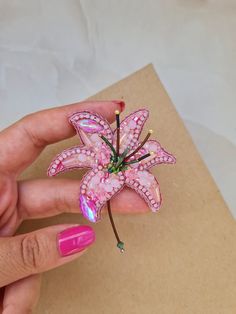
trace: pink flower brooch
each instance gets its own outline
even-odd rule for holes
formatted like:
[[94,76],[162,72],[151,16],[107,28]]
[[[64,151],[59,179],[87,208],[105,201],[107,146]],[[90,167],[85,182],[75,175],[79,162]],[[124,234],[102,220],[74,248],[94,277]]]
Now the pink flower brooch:
[[149,113],[145,108],[132,113],[120,123],[120,115],[119,111],[115,111],[116,117],[116,129],[113,131],[108,121],[98,114],[86,111],[73,113],[69,118],[69,122],[73,125],[80,137],[83,144],[65,150],[56,157],[49,166],[48,173],[49,176],[54,176],[62,172],[79,168],[90,168],[88,172],[83,178],[80,187],[79,202],[82,213],[90,222],[97,222],[101,217],[101,209],[107,203],[109,216],[117,241],[118,248],[123,252],[124,250],[124,243],[119,239],[111,213],[110,199],[121,190],[125,185],[133,189],[145,200],[152,211],[155,212],[160,208],[161,202],[161,196],[158,183],[156,179],[149,171],[152,166],[163,163],[168,164],[172,164],[176,162],[175,157],[163,149],[157,141],[153,140],[148,140],[153,131],[151,129],[140,144],[139,138],[144,124],[148,117]]

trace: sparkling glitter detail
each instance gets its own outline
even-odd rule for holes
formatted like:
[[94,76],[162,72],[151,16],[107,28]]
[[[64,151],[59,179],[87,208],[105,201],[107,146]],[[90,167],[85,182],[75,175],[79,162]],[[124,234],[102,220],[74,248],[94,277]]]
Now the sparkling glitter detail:
[[99,212],[98,211],[96,206],[94,202],[90,200],[83,194],[80,197],[79,202],[80,200],[80,206],[82,213],[84,216],[84,217],[88,219],[89,221],[94,222],[98,221],[100,218],[98,215]]
[[[135,148],[138,143],[138,139],[141,133],[142,129],[143,126],[148,117],[148,111],[144,109],[142,109],[132,113],[123,120],[120,125],[120,151],[122,152],[127,148],[125,147],[130,147],[131,151]],[[114,137],[114,141],[116,142],[116,140]]]
[[[148,140],[147,142],[141,150],[133,156],[133,159],[138,159],[139,157],[144,155],[148,153],[151,153],[150,157],[146,158],[139,163],[139,170],[143,170],[144,169],[146,170],[156,165],[164,163],[165,164],[174,164],[176,161],[175,157],[171,154],[167,152],[164,148],[161,147],[160,143],[154,140]],[[138,166],[135,164],[130,167],[135,168]]]
[[103,130],[103,126],[98,123],[98,122],[91,119],[82,119],[77,122],[80,129],[81,129],[86,132],[91,133],[97,133]]
[[153,212],[155,212],[160,208],[161,204],[161,196],[158,182],[157,181],[153,175],[147,171],[141,171],[137,169],[131,169],[127,171],[126,172],[126,178],[125,182],[128,187],[132,188],[146,201]]
[[[79,147],[75,147],[64,150],[61,154],[57,155],[56,157],[51,163],[48,169],[48,175],[50,176],[54,176],[62,172],[69,170],[80,168],[91,168],[94,166],[95,160],[91,155],[92,148],[81,147],[83,146]],[[81,154],[82,149],[83,151],[84,149],[85,154]]]
[[[80,190],[83,195],[86,199],[92,201],[88,204],[97,204],[92,206],[94,210],[96,205],[96,212],[99,214],[94,218],[99,220],[100,215],[100,211],[103,205],[115,195],[119,191],[123,188],[124,184],[124,177],[121,177],[115,174],[111,174],[108,172],[97,168],[92,171],[88,172],[84,177],[82,181]],[[88,211],[88,209],[85,210]]]
[[77,112],[72,115],[69,119],[70,123],[73,125],[80,137],[84,145],[93,147],[95,146],[99,148],[100,148],[103,143],[99,136],[100,135],[104,135],[112,144],[113,134],[112,130],[107,120],[101,116],[97,114],[92,114],[88,112]]

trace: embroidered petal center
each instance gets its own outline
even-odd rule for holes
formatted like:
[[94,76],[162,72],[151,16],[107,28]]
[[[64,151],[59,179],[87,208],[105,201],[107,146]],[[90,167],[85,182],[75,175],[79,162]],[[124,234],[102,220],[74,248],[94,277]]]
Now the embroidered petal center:
[[[86,213],[86,217],[91,221],[89,217],[92,217],[92,219],[96,219],[96,221],[100,219],[100,210],[105,203],[124,186],[124,177],[122,173],[116,174],[111,174],[106,170],[103,171],[100,166],[92,171],[88,172],[83,179],[81,183],[81,193],[84,197],[80,201],[80,205],[84,206],[83,207],[82,211]],[[93,213],[94,209],[98,214],[95,217],[89,210],[86,206],[92,205],[91,209]]]

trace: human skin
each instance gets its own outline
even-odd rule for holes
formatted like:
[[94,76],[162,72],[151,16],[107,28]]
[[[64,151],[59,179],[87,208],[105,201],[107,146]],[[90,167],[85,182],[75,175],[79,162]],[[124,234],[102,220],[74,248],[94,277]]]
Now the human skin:
[[[79,213],[78,196],[79,186],[78,181],[67,179],[39,179],[24,181],[18,180],[20,174],[34,161],[47,145],[74,136],[75,131],[68,121],[68,116],[77,111],[90,110],[98,113],[105,117],[109,122],[113,122],[115,110],[123,111],[125,106],[122,101],[88,101],[46,110],[28,115],[0,133],[0,288],[0,312],[4,314],[20,314],[31,313],[38,300],[40,292],[40,277],[42,272],[52,269],[76,259],[86,252],[86,248],[94,242],[95,236],[92,227],[70,225],[66,224],[52,226],[25,234],[14,236],[17,229],[23,220],[53,216],[64,212]],[[124,212],[146,212],[148,208],[145,202],[133,190],[125,189],[119,195],[112,200],[112,207],[115,211]],[[68,234],[78,238],[83,237],[83,241],[78,241],[77,247],[72,247],[70,242],[66,243]]]

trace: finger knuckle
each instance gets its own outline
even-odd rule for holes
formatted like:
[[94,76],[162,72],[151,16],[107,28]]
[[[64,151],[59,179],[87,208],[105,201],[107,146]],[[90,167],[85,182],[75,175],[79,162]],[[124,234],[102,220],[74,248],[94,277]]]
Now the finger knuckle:
[[36,115],[37,114],[30,114],[22,118],[18,123],[20,129],[24,134],[36,148],[41,149],[47,144],[48,144],[44,139],[40,138],[37,134],[37,130],[31,127],[32,121],[35,119]]
[[41,268],[43,263],[43,257],[44,245],[42,240],[39,235],[35,234],[31,234],[33,235],[27,235],[21,239],[21,254],[24,267],[33,271],[40,271]]
[[61,191],[61,188],[59,188],[55,190],[54,197],[54,209],[55,207],[57,211],[62,212],[71,212],[71,207],[69,202],[68,199],[67,195]]

